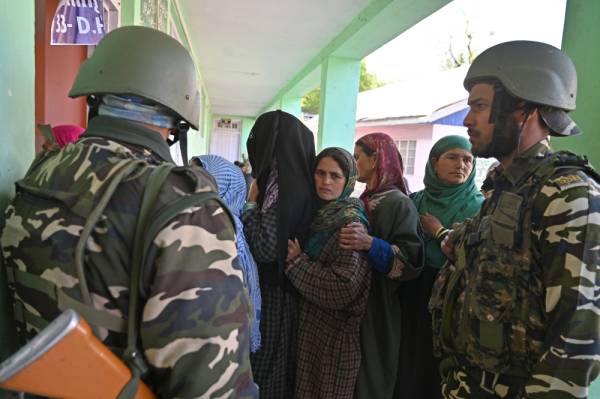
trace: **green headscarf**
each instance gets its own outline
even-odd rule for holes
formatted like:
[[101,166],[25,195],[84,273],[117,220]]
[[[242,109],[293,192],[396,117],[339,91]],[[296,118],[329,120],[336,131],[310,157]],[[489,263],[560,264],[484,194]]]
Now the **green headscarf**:
[[[430,151],[424,180],[425,188],[414,195],[413,200],[420,214],[429,213],[438,218],[444,227],[451,228],[453,223],[460,222],[475,215],[479,210],[484,199],[479,189],[474,183],[476,168],[476,163],[474,159],[471,175],[463,184],[450,184],[444,183],[438,178],[431,161],[432,158],[438,158],[450,149],[459,148],[471,152],[471,145],[467,138],[455,135],[451,135],[438,140]],[[441,252],[439,243],[435,238],[425,236],[426,264],[432,267],[441,268],[446,261],[446,257]]]
[[336,199],[328,202],[320,201],[321,205],[310,227],[309,236],[307,244],[304,252],[312,259],[317,259],[322,249],[335,231],[353,220],[358,219],[368,228],[368,219],[364,209],[362,201],[356,198],[350,198],[358,175],[356,162],[352,154],[341,148],[331,147],[323,150],[316,158],[315,167],[319,164],[320,160],[326,157],[330,157],[335,160],[343,172],[346,179],[346,183],[342,194]]

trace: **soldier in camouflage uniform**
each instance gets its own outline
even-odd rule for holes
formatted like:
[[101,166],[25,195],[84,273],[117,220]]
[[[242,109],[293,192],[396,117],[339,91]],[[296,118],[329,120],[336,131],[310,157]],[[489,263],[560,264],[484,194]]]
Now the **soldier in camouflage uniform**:
[[[77,143],[68,145],[61,151],[46,152],[37,157],[24,179],[17,183],[17,195],[6,211],[6,223],[1,236],[2,253],[15,299],[15,314],[21,337],[28,339],[66,308],[74,308],[95,327],[95,334],[120,356],[127,345],[126,320],[131,314],[132,298],[139,298],[139,321],[132,323],[139,332],[133,340],[140,353],[127,351],[122,355],[135,372],[135,366],[143,367],[144,359],[149,369],[144,379],[159,396],[169,398],[258,397],[249,362],[248,303],[241,270],[236,261],[235,231],[226,209],[216,198],[214,181],[202,170],[182,167],[161,167],[173,163],[166,141],[169,133],[182,134],[182,121],[197,129],[199,106],[195,68],[190,55],[176,40],[158,31],[142,27],[124,27],[109,33],[82,67],[70,93],[71,97],[90,96],[90,119],[87,131]],[[142,265],[138,280],[131,278],[135,259]]]
[[464,119],[475,156],[499,158],[501,165],[485,184],[491,191],[478,216],[462,224],[447,237],[441,248],[453,262],[441,270],[429,305],[433,321],[435,350],[442,356],[442,395],[446,398],[586,398],[590,384],[600,372],[600,305],[599,301],[600,191],[598,174],[587,164],[587,160],[569,152],[551,152],[547,135],[570,136],[581,132],[566,112],[575,109],[576,73],[574,65],[564,53],[550,45],[534,42],[518,41],[499,44],[489,49],[476,58],[468,71],[464,84],[469,93],[469,112]]

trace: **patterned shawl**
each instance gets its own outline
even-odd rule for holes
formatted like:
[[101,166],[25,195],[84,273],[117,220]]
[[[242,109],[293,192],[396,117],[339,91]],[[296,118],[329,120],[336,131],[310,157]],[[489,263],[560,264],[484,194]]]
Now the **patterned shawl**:
[[399,154],[398,150],[391,137],[383,133],[371,133],[360,138],[356,144],[363,149],[368,149],[368,152],[377,154],[377,162],[375,170],[377,177],[375,186],[365,190],[359,197],[364,202],[367,213],[370,217],[372,210],[369,202],[372,196],[378,193],[386,192],[394,189],[398,189],[405,194],[407,193],[403,177],[403,168],[401,155]]
[[236,229],[236,244],[239,260],[249,287],[249,295],[255,310],[255,316],[251,321],[251,351],[254,352],[260,347],[260,335],[259,326],[261,310],[261,298],[257,266],[246,242],[243,230],[243,226],[239,218],[246,199],[246,183],[241,169],[220,156],[216,155],[203,155],[198,157],[202,163],[202,167],[210,173],[216,180],[218,187],[219,195],[227,205],[235,221]]
[[308,241],[304,252],[312,259],[317,259],[322,249],[328,240],[335,231],[353,220],[358,219],[368,228],[368,219],[365,213],[362,202],[355,198],[349,198],[353,191],[357,176],[357,168],[355,159],[349,152],[341,148],[331,147],[323,150],[316,158],[315,167],[319,164],[320,160],[326,157],[330,157],[336,161],[342,170],[346,179],[346,183],[342,194],[335,200],[327,202],[321,201],[322,205],[319,208],[310,228]]

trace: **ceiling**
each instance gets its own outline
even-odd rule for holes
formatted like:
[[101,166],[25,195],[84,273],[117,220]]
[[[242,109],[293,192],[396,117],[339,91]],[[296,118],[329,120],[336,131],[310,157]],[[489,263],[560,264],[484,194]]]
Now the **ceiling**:
[[284,86],[288,83],[369,4],[368,0],[180,0],[178,4],[212,109],[214,115],[255,116],[273,100]]

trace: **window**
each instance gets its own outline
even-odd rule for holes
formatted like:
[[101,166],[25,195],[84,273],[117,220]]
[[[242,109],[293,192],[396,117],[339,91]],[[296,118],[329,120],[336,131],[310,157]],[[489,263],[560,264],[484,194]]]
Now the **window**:
[[416,148],[416,140],[396,140],[395,143],[402,157],[403,162],[404,166],[404,173],[408,175],[414,175],[415,160]]
[[240,122],[242,121],[222,118],[217,121],[217,128],[222,129],[232,129],[238,131],[240,130]]
[[107,33],[119,27],[120,25],[120,0],[104,0],[103,5],[103,15],[104,19],[105,31]]

